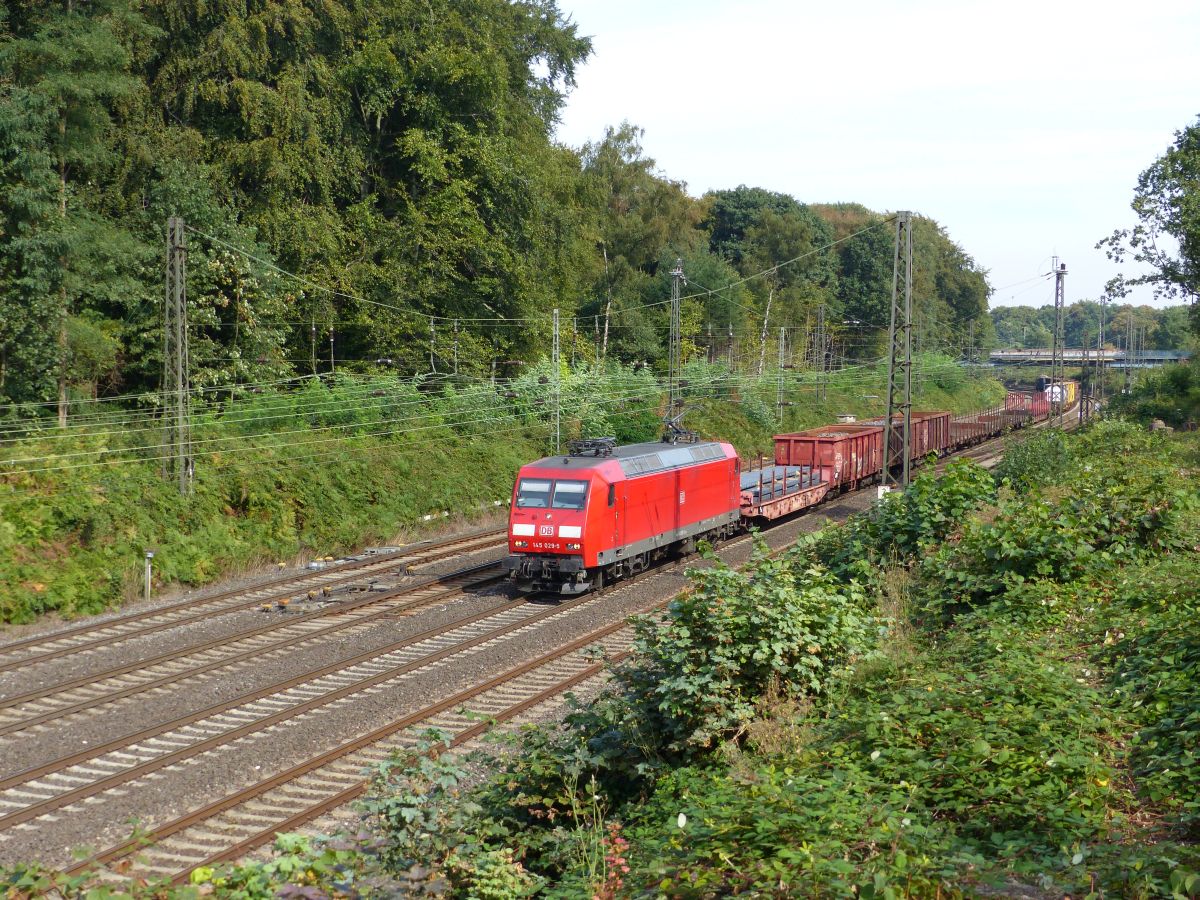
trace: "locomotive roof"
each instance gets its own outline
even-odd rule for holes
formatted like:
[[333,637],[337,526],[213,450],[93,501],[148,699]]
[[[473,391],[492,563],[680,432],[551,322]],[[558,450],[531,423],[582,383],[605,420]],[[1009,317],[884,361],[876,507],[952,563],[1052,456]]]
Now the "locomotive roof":
[[725,458],[725,451],[720,443],[711,441],[693,444],[675,445],[659,442],[648,442],[618,446],[608,456],[552,456],[530,463],[530,467],[561,468],[565,467],[594,468],[611,460],[618,462],[627,477],[683,467]]

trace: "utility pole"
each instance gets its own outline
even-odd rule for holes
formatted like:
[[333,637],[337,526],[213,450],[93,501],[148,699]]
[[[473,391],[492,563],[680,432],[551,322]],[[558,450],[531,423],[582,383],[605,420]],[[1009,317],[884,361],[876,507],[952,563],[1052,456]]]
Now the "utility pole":
[[784,394],[784,367],[786,356],[786,348],[785,350],[786,336],[785,327],[779,327],[778,354],[777,377],[777,421],[782,424],[783,418]]
[[1132,307],[1131,306],[1127,322],[1127,333],[1125,343],[1125,365],[1124,392],[1127,396],[1131,390],[1131,369],[1133,358],[1133,338],[1134,330],[1133,326]]
[[186,234],[183,219],[171,216],[167,224],[168,245],[164,315],[164,364],[163,387],[165,401],[164,414],[166,429],[164,473],[174,476],[181,496],[190,493],[192,477],[190,392],[186,287]]
[[602,244],[606,285],[606,302],[604,316],[604,327],[602,344],[600,346],[600,359],[606,359],[609,333],[609,328],[612,303],[611,281],[609,274],[609,267],[606,246]]
[[[1087,404],[1083,392],[1083,381],[1089,374],[1089,348],[1087,332],[1084,329],[1082,344],[1082,353],[1081,382],[1079,400],[1078,422],[1082,425],[1085,419],[1085,408]],[[1092,380],[1088,378],[1087,385],[1090,394]]]
[[1100,313],[1099,328],[1097,344],[1097,363],[1099,372],[1098,389],[1097,393],[1099,402],[1103,402],[1105,373],[1104,344],[1105,306],[1105,301],[1103,296],[1100,301]]
[[[912,304],[912,249],[911,212],[903,211],[896,215],[894,262],[889,333],[889,354],[887,372],[887,410],[884,424],[883,467],[884,484],[894,487],[907,488],[910,478],[911,412]],[[902,415],[901,436],[898,447],[894,447],[894,417],[898,414]],[[893,469],[898,465],[902,471],[901,480],[897,482]]]
[[1054,257],[1055,291],[1055,321],[1054,342],[1052,354],[1052,388],[1057,384],[1056,392],[1058,421],[1060,428],[1064,425],[1065,387],[1064,307],[1066,264],[1058,264],[1058,257]]
[[430,352],[431,372],[437,373],[435,356],[436,340],[435,319],[431,316],[429,320],[430,342]]
[[819,367],[817,395],[819,399],[823,400],[827,399],[826,380],[827,350],[827,338],[825,328],[825,304],[821,303],[818,308],[817,331],[817,351],[819,355]]
[[561,447],[560,391],[560,367],[559,308],[555,307],[553,311],[552,320],[552,350],[551,359],[553,371],[553,407],[555,442],[555,452],[558,453]]
[[458,372],[459,324],[458,319],[454,319],[453,324],[453,372],[456,376]]
[[671,272],[672,280],[669,356],[669,404],[666,418],[669,423],[677,414],[677,409],[682,406],[679,383],[681,372],[681,287],[686,281],[683,271],[681,258],[677,258],[675,265]]
[[330,364],[331,368],[330,371],[331,375],[336,374],[335,355],[334,349],[335,341],[335,334],[333,326],[331,324],[329,331]]

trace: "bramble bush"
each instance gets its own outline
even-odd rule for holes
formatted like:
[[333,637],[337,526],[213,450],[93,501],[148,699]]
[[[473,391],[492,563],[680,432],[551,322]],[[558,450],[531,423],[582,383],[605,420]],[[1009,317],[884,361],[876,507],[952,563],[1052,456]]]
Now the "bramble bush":
[[964,459],[951,462],[940,477],[930,468],[919,474],[905,491],[888,493],[868,511],[852,518],[841,526],[825,529],[815,534],[801,537],[792,553],[801,555],[827,567],[842,579],[869,582],[877,577],[882,568],[894,562],[909,563],[962,526],[970,514],[995,500],[995,490],[989,472],[973,461]]
[[1075,665],[1044,666],[1045,644],[1030,644],[1020,627],[982,620],[952,638],[931,657],[904,671],[879,670],[809,713],[809,737],[771,756],[759,755],[730,770],[710,768],[678,770],[659,780],[657,793],[645,807],[630,811],[631,860],[643,891],[655,886],[672,894],[699,896],[792,890],[813,895],[903,896],[953,892],[967,873],[1000,856],[1029,876],[1056,869],[1070,870],[1079,840],[1107,838],[1112,826],[1104,799],[1113,781],[1105,744],[1113,724],[1099,707],[1096,690],[1079,684]]
[[774,684],[786,694],[820,695],[829,680],[873,646],[878,623],[864,591],[857,584],[841,585],[822,567],[801,567],[791,558],[772,558],[759,543],[754,560],[741,571],[720,564],[691,572],[695,588],[673,602],[664,621],[639,620],[635,647],[638,663],[624,669],[618,677],[625,701],[637,709],[639,718],[671,759],[685,758],[729,740],[737,740],[754,714],[757,700]]
[[1046,429],[1033,433],[1023,433],[1006,439],[1004,454],[993,473],[997,483],[1010,485],[1014,490],[1023,491],[1034,487],[1053,483],[1069,472],[1074,462],[1074,452],[1066,434],[1056,429]]
[[569,876],[569,860],[582,844],[603,837],[603,810],[637,802],[658,776],[681,764],[711,759],[716,748],[741,741],[763,695],[772,690],[787,696],[815,696],[874,646],[882,621],[875,617],[866,593],[856,585],[843,585],[823,570],[799,561],[770,557],[760,544],[751,563],[739,572],[718,563],[711,568],[692,572],[695,588],[671,604],[663,621],[638,620],[632,661],[616,669],[613,686],[586,706],[576,706],[560,729],[537,729],[523,734],[519,753],[509,756],[501,773],[489,780],[473,799],[488,820],[522,848],[519,857],[541,876],[554,881]]
[[1182,552],[1120,576],[1112,586],[1108,601],[1122,615],[1103,631],[1097,658],[1111,670],[1115,694],[1122,700],[1127,713],[1139,727],[1129,751],[1140,793],[1148,800],[1173,812],[1189,841],[1200,839],[1200,636],[1195,626],[1200,614],[1200,593],[1197,589],[1197,550]]
[[949,541],[924,563],[924,574],[933,607],[960,602],[985,603],[1027,581],[1048,579],[1060,583],[1145,555],[1167,552],[1181,542],[1176,523],[1196,504],[1195,487],[1181,485],[1179,468],[1149,452],[1156,444],[1124,423],[1106,423],[1079,438],[1069,473],[1039,488],[1028,485],[1023,493],[1006,492],[993,517],[968,521],[959,540]]

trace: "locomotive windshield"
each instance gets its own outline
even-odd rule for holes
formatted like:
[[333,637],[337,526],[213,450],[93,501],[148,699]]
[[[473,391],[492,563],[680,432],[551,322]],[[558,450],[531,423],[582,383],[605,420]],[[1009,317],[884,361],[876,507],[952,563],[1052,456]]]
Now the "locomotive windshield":
[[555,485],[553,497],[553,509],[582,510],[585,504],[587,485],[587,481],[570,481],[558,480]]
[[519,486],[517,498],[517,506],[524,508],[545,508],[549,506],[551,491],[551,480],[521,479]]

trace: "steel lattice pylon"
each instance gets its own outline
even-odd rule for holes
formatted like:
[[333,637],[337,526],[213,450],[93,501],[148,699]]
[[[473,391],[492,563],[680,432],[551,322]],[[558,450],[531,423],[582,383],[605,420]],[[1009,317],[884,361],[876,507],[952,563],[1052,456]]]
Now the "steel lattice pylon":
[[1063,416],[1066,404],[1065,373],[1064,282],[1067,271],[1065,263],[1059,264],[1058,257],[1054,257],[1053,271],[1055,276],[1055,328],[1053,338],[1051,377],[1051,394],[1052,408],[1057,416],[1059,427],[1063,426]]
[[[889,334],[889,350],[887,374],[887,413],[884,421],[883,466],[884,485],[907,487],[910,479],[911,443],[912,255],[911,212],[896,213],[894,263]],[[901,428],[901,439],[897,442],[894,433],[897,423]],[[897,468],[902,472],[898,481],[896,476]]]
[[172,217],[167,222],[168,245],[164,313],[163,383],[165,439],[163,466],[164,476],[176,480],[181,494],[190,493],[192,476],[190,392],[186,287],[186,245],[185,226],[182,218]]

